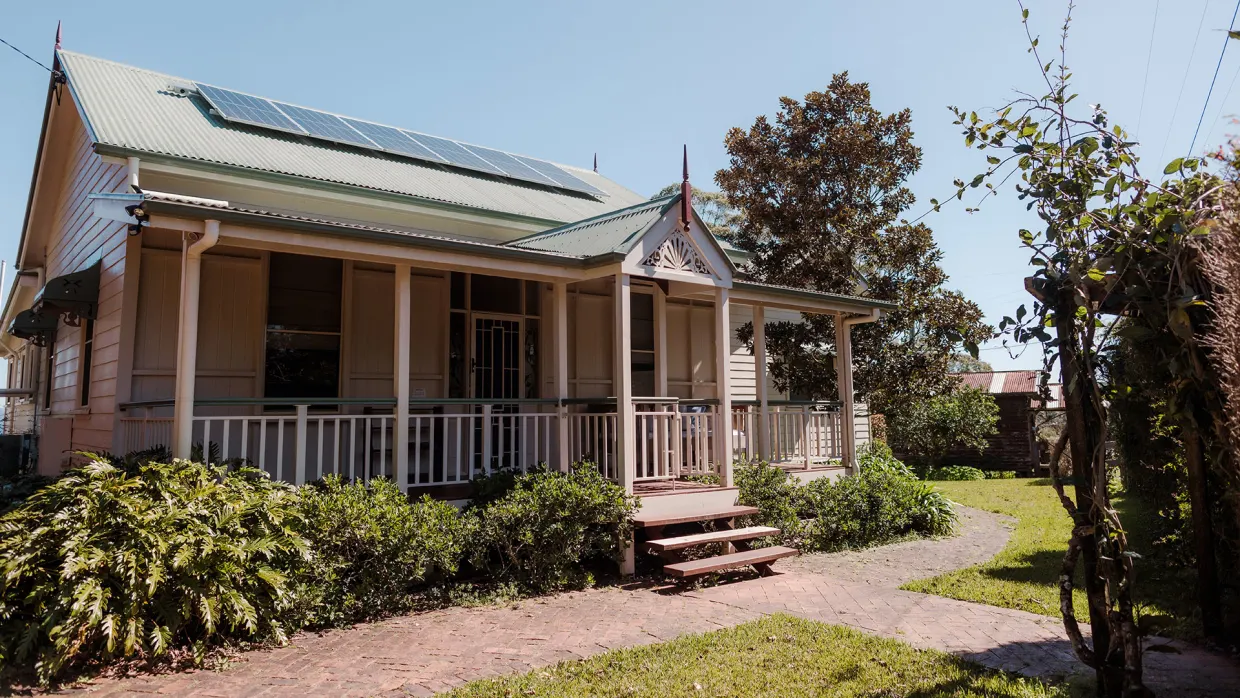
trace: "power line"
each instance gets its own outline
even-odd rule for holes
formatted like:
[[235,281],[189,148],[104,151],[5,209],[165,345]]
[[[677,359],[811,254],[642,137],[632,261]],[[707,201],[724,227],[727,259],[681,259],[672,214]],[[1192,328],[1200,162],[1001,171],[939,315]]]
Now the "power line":
[[0,42],[9,47],[23,56],[27,59],[46,70],[50,72],[52,70],[20,49],[1,38],[0,37]]
[[1224,43],[1210,85],[1207,95],[1200,114],[1198,123],[1196,128],[1187,154],[1191,156],[1195,147],[1195,142],[1198,136],[1203,119],[1223,60],[1228,44],[1231,40],[1230,33],[1234,28],[1237,15],[1240,14],[1240,0],[1237,0],[1237,4],[1233,13],[1233,17],[1228,29],[1228,33],[1224,38]]
[[1207,0],[1201,16],[1188,63],[1187,63],[1184,76],[1181,81],[1181,87],[1173,108],[1173,112],[1164,143],[1159,156],[1159,163],[1163,162],[1167,146],[1174,128],[1175,120],[1178,113],[1178,108],[1182,100],[1184,90],[1195,54],[1209,4]]
[[1152,49],[1154,40],[1160,2],[1156,1],[1153,22],[1151,28],[1149,46],[1147,52],[1147,64],[1145,68],[1145,73],[1143,81],[1143,88],[1141,97],[1137,127],[1135,134],[1139,140],[1140,135],[1141,123],[1143,119],[1144,105],[1148,83],[1148,78],[1152,55]]

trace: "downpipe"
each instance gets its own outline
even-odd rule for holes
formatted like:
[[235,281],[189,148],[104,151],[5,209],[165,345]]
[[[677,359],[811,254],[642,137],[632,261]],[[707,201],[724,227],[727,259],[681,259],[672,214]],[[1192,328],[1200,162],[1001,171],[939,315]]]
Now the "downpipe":
[[173,457],[185,459],[189,458],[192,447],[192,425],[196,372],[196,357],[201,280],[202,255],[219,242],[220,222],[216,220],[205,220],[203,235],[185,248],[182,274],[180,320],[178,334],[178,355],[174,409],[174,436]]

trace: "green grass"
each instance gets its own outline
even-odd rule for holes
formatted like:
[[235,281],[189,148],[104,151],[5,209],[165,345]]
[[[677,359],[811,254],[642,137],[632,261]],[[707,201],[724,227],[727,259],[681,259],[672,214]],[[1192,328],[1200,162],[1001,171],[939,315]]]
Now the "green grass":
[[[1012,516],[1019,520],[1011,540],[1001,553],[983,565],[908,583],[903,589],[1059,617],[1059,593],[1057,581],[1070,532],[1070,521],[1048,480],[1017,479],[934,483],[947,497],[963,505]],[[1128,532],[1132,550],[1144,556],[1136,561],[1135,597],[1144,627],[1178,638],[1197,639],[1201,630],[1193,596],[1195,573],[1160,560],[1152,545],[1157,514],[1134,497],[1117,497],[1114,503]],[[1074,593],[1074,606],[1078,619],[1088,619],[1088,609],[1083,592]]]
[[679,638],[666,643],[614,651],[585,660],[567,662],[521,675],[473,682],[448,694],[453,698],[476,698],[485,696],[602,697],[753,696],[988,696],[1001,697],[1066,695],[1066,690],[1012,675],[992,671],[937,651],[921,651],[897,641],[872,637],[851,629],[785,616],[773,616],[729,629]]

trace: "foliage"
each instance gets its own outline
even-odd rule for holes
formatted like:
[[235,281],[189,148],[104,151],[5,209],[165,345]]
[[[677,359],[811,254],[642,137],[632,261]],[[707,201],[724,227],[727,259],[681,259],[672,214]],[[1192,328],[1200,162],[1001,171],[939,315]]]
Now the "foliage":
[[53,478],[33,473],[28,473],[9,478],[0,478],[0,515],[18,506],[33,494],[44,487],[54,482]]
[[[752,255],[746,272],[761,281],[827,292],[855,294],[863,277],[867,296],[899,304],[877,322],[859,325],[852,330],[856,367],[855,388],[875,411],[949,389],[948,363],[963,343],[972,353],[991,333],[978,306],[944,287],[947,277],[939,265],[941,254],[928,227],[897,219],[915,200],[905,181],[920,168],[922,153],[912,142],[911,115],[908,109],[886,116],[871,106],[869,85],[850,81],[846,72],[835,75],[825,91],[808,93],[802,102],[784,96],[773,122],[761,115],[748,130],[733,128],[725,138],[730,165],[716,174],[716,181],[729,202],[742,212],[732,242]],[[815,398],[835,397],[835,327],[832,315],[806,315],[801,323],[770,323],[766,331],[773,377],[780,388]],[[752,341],[751,325],[742,330],[743,341]]]
[[416,590],[430,580],[448,578],[456,573],[469,533],[466,519],[452,505],[425,497],[413,504],[394,483],[386,479],[348,483],[332,474],[319,483],[302,489],[300,508],[305,521],[304,533],[314,552],[306,587],[308,621],[316,625],[338,625],[400,612],[411,608]]
[[993,368],[990,363],[975,357],[967,353],[955,353],[949,360],[948,371],[953,374],[968,373],[979,373],[992,372]]
[[[744,521],[742,525],[760,525],[778,528],[782,531],[784,541],[795,541],[800,535],[801,523],[795,502],[798,488],[795,480],[782,469],[764,462],[751,463],[734,467],[734,480],[738,490],[738,505],[760,508],[761,513]],[[760,546],[777,542],[768,538],[755,540],[753,545]]]
[[582,661],[573,660],[527,673],[475,681],[446,694],[451,698],[482,698],[514,696],[629,698],[689,698],[699,696],[741,696],[767,698],[935,696],[1031,698],[1068,695],[1068,688],[1047,686],[1034,679],[988,670],[943,652],[917,649],[898,641],[878,637],[852,629],[778,614],[731,628],[708,633],[682,636],[669,642],[612,651]]
[[478,518],[471,545],[471,562],[493,580],[515,582],[528,589],[543,591],[582,585],[591,580],[581,563],[594,559],[607,558],[618,559],[622,553],[621,542],[631,540],[632,520],[638,506],[637,500],[617,485],[603,478],[592,464],[582,463],[566,474],[547,470],[515,476],[512,489],[483,506],[470,509]]
[[971,481],[987,479],[987,473],[977,468],[968,466],[951,465],[941,467],[931,468],[927,473],[924,479],[932,481]]
[[993,396],[980,390],[964,387],[959,387],[949,392],[893,408],[886,413],[888,443],[918,465],[930,465],[940,463],[949,452],[956,450],[974,450],[981,454],[988,445],[988,437],[998,433],[997,424],[999,411]]
[[931,487],[910,477],[882,469],[862,469],[857,476],[831,480],[824,478],[812,481],[799,490],[797,500],[801,515],[812,520],[805,523],[803,549],[818,551],[832,551],[876,545],[910,534],[931,535],[947,535],[954,529],[956,516],[949,502]]
[[1017,474],[1013,471],[1007,470],[988,470],[984,472],[984,479],[1000,479],[1002,480],[1015,479]]
[[1222,209],[1213,233],[1205,240],[1197,239],[1197,244],[1204,249],[1201,258],[1204,275],[1214,288],[1211,306],[1213,320],[1202,340],[1211,351],[1210,360],[1220,380],[1220,387],[1226,404],[1225,431],[1230,437],[1232,464],[1240,463],[1240,141],[1233,140],[1222,157],[1226,158],[1226,186],[1221,189]]
[[[1069,530],[1064,527],[1057,494],[1047,479],[1020,479],[1016,480],[949,482],[938,485],[948,498],[962,505],[1016,518],[1015,529],[1002,552],[980,565],[905,584],[904,589],[1050,616],[1060,615],[1059,576]],[[1200,638],[1200,625],[1194,609],[1194,573],[1169,559],[1153,544],[1160,528],[1157,512],[1138,497],[1126,495],[1116,498],[1115,505],[1122,513],[1134,549],[1149,560],[1142,568],[1142,584],[1134,590],[1139,615],[1138,622],[1143,631],[1185,639]],[[1084,590],[1076,588],[1072,596],[1075,612],[1083,616],[1089,612]]]
[[300,525],[296,491],[252,469],[231,472],[187,461],[143,464],[130,473],[95,457],[31,496],[24,505],[0,517],[0,556],[5,571],[0,586],[0,666],[24,665],[33,660],[39,680],[50,684],[71,664],[139,655],[158,656],[177,645],[193,645],[199,657],[208,643],[231,639],[284,639],[281,619],[296,601],[290,578],[309,558],[307,543],[297,532]]
[[[694,209],[713,235],[724,240],[731,240],[739,223],[741,215],[737,209],[731,205],[724,193],[707,191],[691,186],[691,202]],[[681,183],[674,183],[663,188],[651,198],[657,198],[677,193],[681,190]]]

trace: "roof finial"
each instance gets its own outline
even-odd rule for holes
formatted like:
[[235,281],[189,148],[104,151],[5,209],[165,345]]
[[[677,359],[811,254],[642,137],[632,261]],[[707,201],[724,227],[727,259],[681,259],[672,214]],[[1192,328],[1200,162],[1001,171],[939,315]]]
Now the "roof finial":
[[691,202],[692,188],[689,181],[689,171],[687,153],[687,145],[685,143],[683,157],[683,177],[681,185],[681,224],[686,231],[688,231],[691,218]]
[[598,156],[596,151],[594,154],[593,171],[598,174]]
[[54,50],[61,50],[62,38],[62,28],[61,23],[62,22],[58,21],[55,39],[55,43]]

